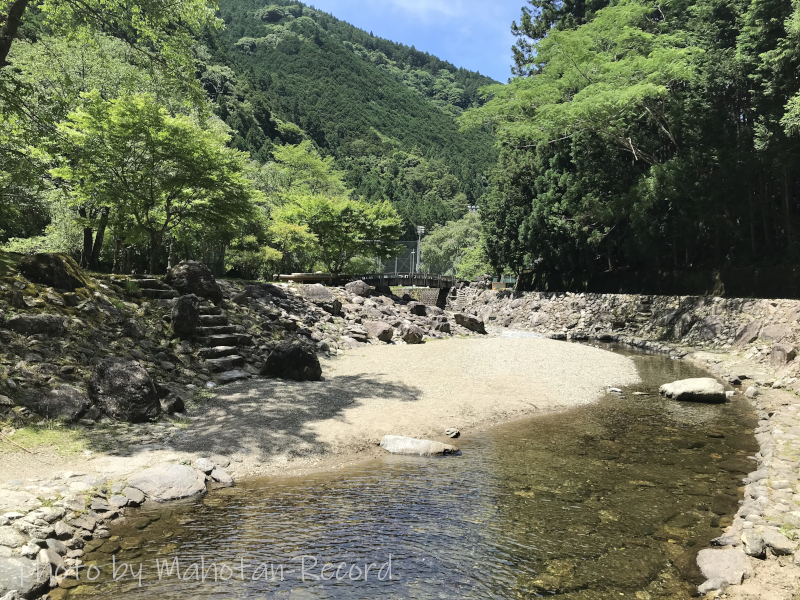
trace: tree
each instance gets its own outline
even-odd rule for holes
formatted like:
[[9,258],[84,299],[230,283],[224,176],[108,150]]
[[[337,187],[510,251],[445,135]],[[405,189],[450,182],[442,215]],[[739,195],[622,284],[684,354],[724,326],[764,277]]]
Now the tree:
[[314,195],[298,195],[276,212],[276,221],[305,226],[316,238],[315,246],[318,257],[331,274],[338,276],[355,256],[363,256],[387,259],[395,255],[395,244],[401,232],[402,220],[389,202],[370,203],[341,196],[329,197]]
[[3,16],[0,32],[0,97],[3,101],[0,110],[21,110],[25,104],[12,70],[14,66],[10,56],[13,43],[20,37],[25,22],[30,15],[37,15],[37,26],[52,33],[68,36],[83,33],[87,27],[123,40],[140,55],[178,80],[182,73],[189,72],[192,65],[191,47],[195,40],[194,36],[207,27],[219,27],[222,22],[215,17],[215,5],[204,0],[182,0],[166,3],[155,0],[138,0],[133,3],[122,0],[0,0],[0,12]]
[[150,272],[158,272],[160,252],[169,236],[178,228],[191,225],[209,227],[243,222],[254,213],[254,201],[261,198],[246,175],[247,157],[244,153],[225,147],[230,136],[218,125],[204,128],[186,116],[172,116],[148,94],[139,94],[107,101],[96,92],[85,95],[86,105],[72,113],[58,128],[68,141],[62,152],[62,165],[52,170],[53,175],[68,183],[75,205],[107,211],[110,220],[133,219],[135,233],[145,234],[150,244]]
[[485,256],[481,237],[482,229],[480,215],[476,212],[470,212],[458,221],[450,221],[444,225],[436,227],[424,238],[421,244],[421,267],[423,272],[457,276],[464,279],[471,279],[475,276],[487,272],[490,268]]

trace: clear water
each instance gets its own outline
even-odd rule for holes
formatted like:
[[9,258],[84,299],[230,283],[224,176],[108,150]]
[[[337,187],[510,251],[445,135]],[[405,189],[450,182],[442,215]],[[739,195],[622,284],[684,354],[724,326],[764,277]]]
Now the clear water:
[[[748,456],[757,450],[752,433],[756,418],[743,399],[724,405],[680,404],[657,396],[660,383],[704,374],[689,364],[661,356],[637,355],[635,359],[644,383],[625,389],[625,399],[610,395],[594,405],[513,423],[458,440],[463,455],[440,460],[388,456],[344,470],[296,479],[256,479],[184,504],[141,508],[113,530],[114,536],[84,558],[104,567],[96,582],[83,581],[64,596],[171,600],[180,598],[217,599],[263,598],[344,599],[400,598],[419,599],[556,598],[560,599],[689,598],[701,578],[695,567],[695,554],[713,538],[737,508],[741,475],[753,468]],[[142,566],[142,586],[127,573],[113,582],[112,555],[121,576],[120,562]],[[155,560],[173,562],[177,556],[183,579],[158,573]],[[302,581],[302,555],[306,558],[306,581]],[[374,564],[364,578],[364,565]],[[203,566],[207,580],[198,581]],[[217,582],[210,564],[217,564]],[[391,581],[386,564],[391,556]]]

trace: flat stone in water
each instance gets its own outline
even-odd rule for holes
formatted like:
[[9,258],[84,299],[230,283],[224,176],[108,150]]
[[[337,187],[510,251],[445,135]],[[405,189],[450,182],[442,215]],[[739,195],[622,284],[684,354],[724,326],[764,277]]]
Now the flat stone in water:
[[425,456],[439,456],[449,454],[454,454],[459,451],[456,447],[438,442],[401,436],[385,435],[380,444],[384,449],[393,454]]
[[128,485],[144,493],[150,499],[161,502],[190,497],[204,492],[206,488],[204,474],[186,465],[162,464],[137,473],[128,479]]

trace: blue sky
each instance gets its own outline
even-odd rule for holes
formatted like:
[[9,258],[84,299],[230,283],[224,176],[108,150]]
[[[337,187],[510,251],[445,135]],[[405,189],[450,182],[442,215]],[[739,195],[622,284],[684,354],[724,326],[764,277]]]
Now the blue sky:
[[511,22],[519,19],[525,0],[305,0],[307,4],[381,37],[405,44],[433,54],[458,66],[477,71],[503,82],[510,77],[511,49],[514,39],[510,32]]

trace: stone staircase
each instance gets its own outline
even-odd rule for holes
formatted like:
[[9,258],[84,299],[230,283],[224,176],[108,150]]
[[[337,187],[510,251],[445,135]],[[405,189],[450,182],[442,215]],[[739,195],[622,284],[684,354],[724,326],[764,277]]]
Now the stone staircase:
[[209,369],[215,373],[219,373],[231,371],[243,366],[247,359],[239,354],[241,348],[253,345],[252,336],[238,332],[237,327],[229,324],[228,318],[222,309],[211,304],[203,303],[200,308],[200,326],[198,330],[198,340],[204,347],[198,351],[199,357],[204,358]]
[[138,286],[143,297],[156,300],[168,300],[178,298],[180,294],[175,290],[161,280],[148,275],[139,275],[135,274],[129,276],[129,280],[134,281]]

